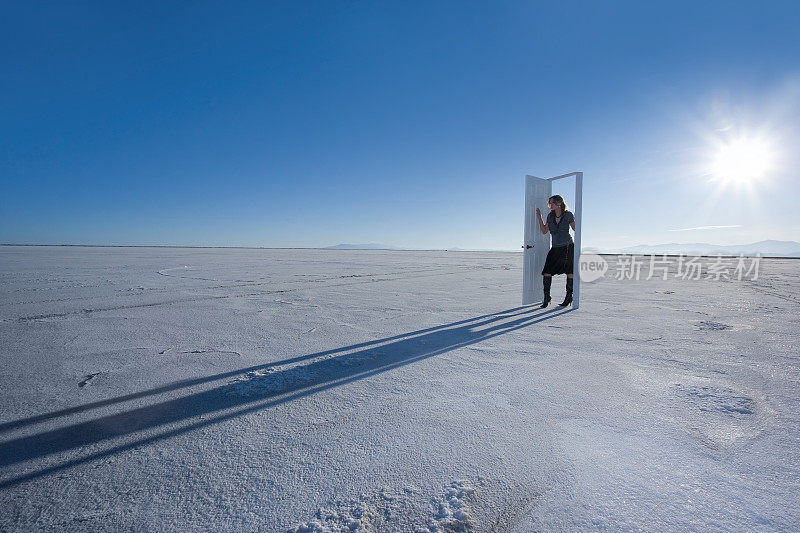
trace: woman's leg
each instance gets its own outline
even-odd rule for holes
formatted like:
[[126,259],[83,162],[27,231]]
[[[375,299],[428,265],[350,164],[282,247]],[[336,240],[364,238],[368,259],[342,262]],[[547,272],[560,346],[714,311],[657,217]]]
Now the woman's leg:
[[573,291],[573,275],[568,273],[566,284],[566,293],[565,300],[559,305],[564,306],[570,305],[572,301]]
[[551,299],[550,293],[552,281],[552,274],[543,274],[543,281],[544,297],[541,306],[543,308],[547,307]]
[[[573,281],[574,273],[568,273],[566,283],[566,294],[564,302],[562,302],[561,306],[566,306],[572,303],[573,288]],[[568,248],[568,253],[573,254],[574,252],[574,244],[570,244]],[[572,260],[568,260],[570,265],[569,270],[572,270]]]

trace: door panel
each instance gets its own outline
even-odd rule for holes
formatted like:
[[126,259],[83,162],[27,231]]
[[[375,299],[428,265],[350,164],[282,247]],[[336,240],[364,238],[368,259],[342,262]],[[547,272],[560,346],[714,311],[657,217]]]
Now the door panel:
[[541,233],[536,215],[536,207],[540,209],[544,222],[548,213],[547,200],[551,196],[552,186],[551,181],[531,176],[526,177],[523,268],[523,291],[522,304],[526,305],[541,302],[543,298],[543,285],[541,273],[550,245],[550,235]]

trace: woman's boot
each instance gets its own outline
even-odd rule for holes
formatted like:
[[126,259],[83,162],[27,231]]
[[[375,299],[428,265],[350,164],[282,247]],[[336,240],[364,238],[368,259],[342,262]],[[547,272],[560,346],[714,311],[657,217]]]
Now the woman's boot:
[[567,278],[566,287],[566,296],[564,302],[559,305],[566,306],[572,303],[573,299],[572,297],[573,291],[573,278]]
[[544,299],[540,307],[543,308],[547,307],[551,300],[550,291],[551,290],[552,276],[543,276]]

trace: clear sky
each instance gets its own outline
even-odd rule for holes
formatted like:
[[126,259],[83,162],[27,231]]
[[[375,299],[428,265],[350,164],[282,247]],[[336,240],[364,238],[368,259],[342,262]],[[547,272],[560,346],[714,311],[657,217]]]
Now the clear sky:
[[[38,2],[22,0],[0,3],[0,243],[40,243],[300,247],[373,242],[407,247],[517,249],[522,244],[525,173],[545,177],[577,170],[584,171],[583,247],[607,248],[671,242],[748,243],[763,239],[800,240],[798,171],[800,159],[800,1],[527,2],[302,2]],[[555,188],[571,201],[570,183]]]

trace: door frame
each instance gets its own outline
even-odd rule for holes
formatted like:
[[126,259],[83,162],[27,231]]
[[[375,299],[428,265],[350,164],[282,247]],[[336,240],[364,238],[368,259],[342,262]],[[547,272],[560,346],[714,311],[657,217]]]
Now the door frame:
[[536,207],[543,207],[537,203],[542,203],[542,192],[546,192],[547,196],[543,203],[546,209],[546,201],[552,194],[552,182],[564,178],[575,177],[575,200],[572,212],[575,218],[573,269],[573,296],[572,309],[578,309],[580,300],[580,261],[582,218],[582,194],[583,172],[577,171],[545,179],[526,175],[525,182],[525,210],[523,254],[523,287],[522,304],[527,305],[543,301],[543,287],[540,273],[550,247],[550,236],[541,234],[535,212]]

